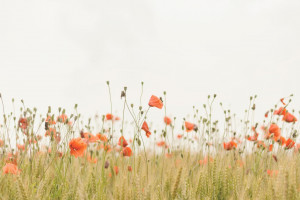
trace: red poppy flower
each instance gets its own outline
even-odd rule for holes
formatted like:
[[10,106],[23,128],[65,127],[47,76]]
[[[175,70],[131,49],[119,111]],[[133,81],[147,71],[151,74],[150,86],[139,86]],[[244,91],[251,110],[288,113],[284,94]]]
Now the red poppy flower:
[[146,133],[146,136],[149,138],[151,134],[151,131],[150,133],[148,125],[145,120],[142,126],[142,131],[143,129]]
[[109,113],[107,114],[106,115],[106,120],[112,120],[113,119],[113,115]]
[[164,141],[159,141],[161,142],[157,142],[157,146],[162,147],[166,145]]
[[270,144],[268,150],[269,152],[272,151],[273,147],[273,144]]
[[282,146],[286,144],[286,139],[282,136],[280,136],[278,140],[275,141],[279,142]]
[[227,143],[224,142],[223,145],[224,149],[227,150],[232,150],[233,148],[237,148],[237,143],[233,142],[235,141],[231,141]]
[[287,111],[284,107],[280,107],[279,109],[274,111],[274,115],[285,115]]
[[283,119],[281,120],[288,122],[289,123],[298,121],[297,120],[297,118],[293,115],[291,113],[287,112],[283,117]]
[[269,128],[269,132],[270,134],[274,134],[274,137],[276,141],[278,140],[281,134],[280,127],[279,129],[278,125],[274,124],[271,124]]
[[290,149],[294,147],[295,143],[295,141],[293,141],[290,137],[286,142],[285,144],[287,149]]
[[169,125],[173,122],[172,121],[169,117],[165,116],[164,118],[164,122],[168,125]]
[[21,150],[25,151],[25,145],[23,144],[24,145],[18,144],[17,143],[17,147],[20,151]]
[[128,143],[122,135],[119,139],[118,144],[120,146],[126,147],[128,144]]
[[7,164],[3,167],[2,171],[3,169],[3,174],[14,174],[16,175],[20,173],[20,171],[17,166],[16,164],[9,163],[5,163]]
[[189,132],[193,130],[197,131],[198,129],[196,125],[192,123],[186,121],[185,124],[186,132]]
[[85,141],[81,138],[75,138],[73,139],[69,142],[70,154],[76,157],[81,157],[83,156],[85,151],[87,147],[87,145]]
[[0,147],[4,146],[4,141],[0,139]]
[[117,176],[118,172],[119,174],[119,170],[118,166],[114,166],[114,170]]
[[98,137],[101,141],[106,142],[109,140],[107,139],[106,135],[99,133],[95,135],[97,136],[95,137]]
[[123,156],[128,156],[129,158],[132,154],[132,151],[130,147],[125,147],[122,151]]
[[183,135],[182,134],[178,134],[177,137],[179,139],[181,139]]
[[287,105],[284,103],[284,98],[281,98],[280,100],[283,105]]
[[94,143],[98,141],[99,140],[101,140],[99,138],[91,133],[87,132],[86,133],[82,132],[79,134],[81,134],[81,138],[85,138],[89,143]]
[[158,107],[156,108],[162,109],[163,105],[163,103],[160,98],[159,98],[156,96],[152,95],[149,101],[148,105],[151,107]]
[[128,171],[131,172],[132,171],[132,167],[130,166],[128,166]]

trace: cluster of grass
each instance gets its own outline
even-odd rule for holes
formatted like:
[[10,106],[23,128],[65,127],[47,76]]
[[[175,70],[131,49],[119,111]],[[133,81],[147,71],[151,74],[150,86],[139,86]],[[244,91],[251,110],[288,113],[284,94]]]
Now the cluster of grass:
[[[297,140],[299,126],[294,119],[288,123],[280,120],[281,113],[277,116],[272,115],[277,106],[270,110],[262,124],[266,130],[273,124],[279,124],[281,128],[277,130],[276,134],[284,134],[291,142],[282,144],[282,140],[274,140],[273,134],[267,133],[268,137],[260,140],[255,137],[248,138],[254,132],[258,135],[256,131],[257,125],[251,116],[255,110],[255,97],[251,97],[249,108],[245,113],[245,118],[241,121],[238,135],[236,126],[235,115],[221,106],[224,112],[224,129],[220,130],[219,120],[212,120],[212,108],[216,95],[208,98],[208,103],[203,106],[206,114],[202,117],[196,108],[191,124],[185,119],[179,123],[180,131],[175,128],[175,118],[166,120],[160,133],[148,127],[144,127],[149,109],[153,107],[162,108],[166,118],[166,92],[163,98],[151,97],[148,108],[144,109],[140,105],[135,113],[133,106],[128,104],[126,96],[126,87],[121,94],[123,101],[123,114],[120,121],[110,113],[102,118],[96,117],[96,122],[99,126],[99,138],[92,134],[95,130],[89,118],[87,125],[80,122],[80,116],[75,108],[75,112],[67,117],[64,110],[59,108],[57,116],[53,114],[50,107],[46,117],[37,118],[37,109],[30,109],[22,105],[20,118],[16,117],[15,111],[7,114],[3,106],[3,122],[0,129],[1,145],[0,165],[3,171],[0,176],[0,199],[65,199],[69,200],[82,199],[181,199],[300,199],[300,159],[298,151],[299,147],[296,143],[290,143]],[[81,138],[85,144],[81,155],[72,153],[70,143],[73,138]],[[123,154],[123,147],[118,141],[120,136],[124,136],[133,154]],[[131,142],[124,125],[131,126],[130,131],[134,133]],[[131,116],[131,123],[125,123],[124,114],[126,110]],[[52,132],[43,136],[39,135],[51,128]],[[7,168],[7,164],[12,164],[15,168],[11,170]],[[153,142],[153,138],[157,138],[160,143]],[[175,129],[181,134],[174,135]],[[285,110],[288,106],[282,101]],[[272,150],[268,149],[268,145],[272,145]],[[222,144],[229,141],[228,145]],[[52,124],[51,120],[57,122]]]

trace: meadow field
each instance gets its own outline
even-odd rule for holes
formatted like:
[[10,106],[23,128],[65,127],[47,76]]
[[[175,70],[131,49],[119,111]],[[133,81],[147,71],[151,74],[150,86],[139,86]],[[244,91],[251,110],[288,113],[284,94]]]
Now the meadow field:
[[[0,140],[1,151],[0,166],[2,170],[0,177],[0,199],[46,200],[55,199],[77,200],[86,199],[146,200],[159,199],[271,199],[300,199],[300,159],[299,154],[300,146],[297,142],[299,131],[299,112],[294,110],[291,106],[293,95],[273,100],[278,103],[264,113],[257,113],[264,116],[264,120],[256,122],[254,117],[256,96],[250,96],[248,108],[241,120],[233,113],[217,101],[217,95],[209,95],[206,103],[195,108],[189,119],[183,118],[169,117],[166,107],[166,92],[147,97],[149,101],[134,105],[127,101],[127,87],[120,91],[120,102],[123,108],[118,116],[112,111],[83,121],[76,104],[73,111],[63,109],[53,110],[49,107],[47,113],[41,113],[35,108],[28,108],[22,99],[21,107],[7,110],[5,105],[11,103],[15,105],[14,99],[10,102],[4,102],[2,97]],[[164,116],[157,129],[151,124],[152,118],[147,114],[150,112],[162,112]],[[224,114],[222,120],[216,120],[212,115],[212,109],[221,109]],[[204,111],[204,115],[200,114],[199,108]],[[107,81],[109,93],[111,87]]]

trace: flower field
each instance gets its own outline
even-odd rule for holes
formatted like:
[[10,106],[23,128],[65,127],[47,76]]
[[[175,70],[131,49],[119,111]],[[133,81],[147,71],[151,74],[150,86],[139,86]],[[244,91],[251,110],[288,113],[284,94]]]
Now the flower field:
[[[256,96],[252,96],[244,117],[240,119],[233,113],[217,101],[217,95],[208,96],[207,103],[194,111],[189,118],[170,117],[166,107],[166,93],[149,96],[147,102],[142,102],[137,106],[130,103],[127,98],[127,88],[120,92],[121,115],[117,115],[113,112],[111,103],[110,112],[90,118],[85,123],[75,104],[73,112],[60,108],[54,111],[49,107],[47,113],[39,113],[36,108],[28,108],[22,99],[20,109],[6,110],[6,103],[1,96],[2,109],[0,126],[0,166],[2,170],[0,177],[0,199],[64,199],[68,200],[79,199],[114,199],[118,200],[161,199],[294,199],[300,199],[300,145],[297,141],[300,126],[298,120],[300,113],[292,108],[292,95],[278,99],[278,103],[264,113],[256,113],[263,116],[263,121],[255,121],[254,115],[256,108]],[[153,125],[150,112],[162,112],[164,116],[157,128]],[[216,120],[212,114],[212,109],[222,109],[223,118]],[[106,83],[110,94],[110,84]],[[200,114],[200,108],[204,113]],[[112,100],[110,95],[107,99]]]

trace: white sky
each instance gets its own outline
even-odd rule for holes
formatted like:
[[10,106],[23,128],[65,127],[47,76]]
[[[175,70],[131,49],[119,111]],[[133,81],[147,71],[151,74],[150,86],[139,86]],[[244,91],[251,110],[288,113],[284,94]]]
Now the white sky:
[[0,1],[0,90],[7,105],[13,97],[18,101],[23,98],[28,106],[34,106],[45,112],[48,105],[65,107],[70,110],[77,102],[81,112],[87,116],[91,116],[98,112],[102,114],[109,112],[109,99],[105,81],[110,80],[112,88],[114,107],[119,113],[122,105],[120,95],[123,86],[128,86],[130,101],[139,102],[140,81],[145,81],[145,94],[143,99],[146,104],[151,94],[160,96],[165,89],[168,95],[168,113],[173,116],[182,116],[192,112],[192,105],[202,108],[208,94],[218,93],[218,101],[223,101],[226,108],[230,108],[242,117],[249,100],[249,95],[258,94],[257,115],[262,115],[282,97],[295,93],[291,107],[298,110],[300,106],[300,65],[300,1],[296,0],[208,0],[191,0],[187,1],[169,0],[134,1],[114,0],[105,1],[93,0],[89,1],[61,0],[42,1],[38,0],[10,1]]

